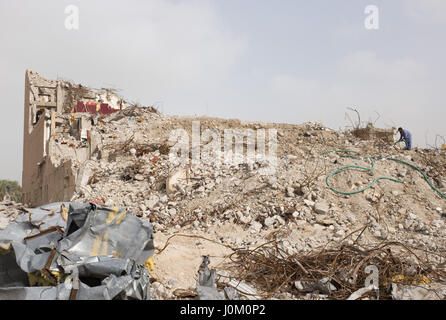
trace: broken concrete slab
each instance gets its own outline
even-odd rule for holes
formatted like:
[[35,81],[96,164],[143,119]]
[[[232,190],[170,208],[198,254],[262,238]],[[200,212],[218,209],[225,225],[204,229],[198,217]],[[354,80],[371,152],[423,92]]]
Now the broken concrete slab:
[[178,191],[177,187],[182,184],[183,184],[187,183],[188,177],[188,170],[181,167],[178,167],[170,173],[168,178],[166,182],[166,190],[169,195],[173,194]]
[[88,183],[90,179],[93,174],[93,169],[95,166],[95,162],[92,160],[88,160],[83,163],[80,168],[76,179],[76,184],[75,191],[78,192],[82,191],[82,190]]
[[314,210],[317,214],[324,215],[328,214],[329,208],[328,204],[324,202],[318,202],[320,201],[316,202],[314,206]]

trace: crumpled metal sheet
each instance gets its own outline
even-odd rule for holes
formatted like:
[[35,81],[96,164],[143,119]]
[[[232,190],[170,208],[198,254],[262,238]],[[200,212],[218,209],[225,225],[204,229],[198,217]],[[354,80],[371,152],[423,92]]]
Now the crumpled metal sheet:
[[202,259],[203,259],[198,271],[198,278],[196,290],[199,300],[225,300],[224,294],[218,291],[215,284],[216,272],[215,270],[210,270],[208,266],[210,264],[210,260],[208,256],[203,256]]
[[[154,252],[152,224],[136,217],[122,208],[105,208],[92,203],[85,204],[64,202],[51,204],[27,210],[28,214],[21,217],[0,232],[0,299],[138,299],[142,300],[149,299],[149,274],[144,265]],[[38,287],[30,286],[44,283],[51,284]]]

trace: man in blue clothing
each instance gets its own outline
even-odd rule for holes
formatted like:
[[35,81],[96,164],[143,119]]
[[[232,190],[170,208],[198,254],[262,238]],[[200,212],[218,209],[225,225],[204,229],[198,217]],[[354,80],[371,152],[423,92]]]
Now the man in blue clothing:
[[404,130],[402,127],[398,128],[398,132],[399,132],[401,136],[399,141],[398,142],[404,141],[406,145],[406,148],[403,150],[411,150],[412,148],[412,136],[410,132],[408,130]]

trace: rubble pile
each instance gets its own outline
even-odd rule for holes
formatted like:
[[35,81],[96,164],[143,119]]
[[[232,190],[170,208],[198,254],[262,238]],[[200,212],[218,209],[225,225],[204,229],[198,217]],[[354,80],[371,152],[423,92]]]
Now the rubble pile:
[[[152,223],[155,234],[155,243],[161,247],[164,239],[174,233],[211,238],[224,247],[219,262],[240,248],[253,249],[272,239],[280,241],[282,250],[288,255],[309,253],[334,242],[356,247],[360,250],[384,241],[404,243],[420,254],[435,267],[445,262],[446,238],[445,222],[446,200],[431,188],[420,173],[408,166],[385,159],[392,157],[413,163],[426,173],[436,188],[444,194],[446,190],[446,179],[442,173],[446,165],[446,157],[443,151],[432,149],[401,150],[391,144],[360,139],[350,133],[332,130],[319,123],[307,123],[299,125],[255,123],[204,117],[199,118],[164,116],[152,108],[133,106],[111,114],[77,114],[76,119],[82,118],[88,131],[86,135],[76,135],[73,114],[60,115],[57,132],[49,142],[49,156],[55,165],[70,160],[76,174],[76,183],[74,195],[65,201],[97,203],[106,207],[125,207],[137,216]],[[277,166],[274,174],[260,174],[268,159],[256,158],[253,163],[228,164],[202,161],[195,165],[191,160],[186,166],[176,165],[169,158],[171,148],[176,144],[169,139],[173,130],[181,129],[191,135],[193,121],[199,121],[201,133],[207,129],[222,131],[226,129],[277,130]],[[193,266],[182,266],[184,257],[172,253],[167,259],[168,250],[155,255],[155,269],[152,298],[167,299],[181,298],[175,292],[194,289],[195,275],[202,254],[213,256],[208,241],[196,239],[187,244],[178,242],[175,246],[192,246],[195,253]],[[348,170],[338,173],[331,181],[338,190],[353,191],[368,186],[375,177],[393,177],[402,183],[382,179],[363,192],[347,195],[334,192],[327,187],[326,180],[330,173],[342,166],[355,165],[370,167],[369,157],[375,158],[375,169],[370,171]],[[268,298],[302,299],[301,290],[287,283]],[[252,276],[242,284],[261,298],[264,288],[257,288]],[[337,153],[325,153],[331,150],[349,150],[357,152],[358,157],[347,157]],[[347,235],[367,225],[357,242]],[[229,279],[238,277],[220,266],[219,272]],[[197,148],[204,149],[209,142],[202,139]],[[168,273],[156,265],[170,264]],[[181,270],[183,279],[171,278]],[[87,156],[78,157],[81,149]]]
[[20,204],[17,203],[13,201],[4,201],[0,202],[0,231],[8,226],[10,222],[14,221],[18,217],[24,212],[24,207]]
[[[369,296],[380,299],[388,299],[401,297],[399,291],[414,287],[422,288],[426,291],[436,291],[429,286],[436,282],[438,291],[436,293],[440,299],[445,298],[446,286],[439,286],[438,283],[444,281],[446,274],[446,269],[443,264],[437,263],[434,269],[431,264],[413,252],[411,247],[395,241],[388,242],[384,241],[373,247],[359,247],[355,245],[365,228],[352,233],[356,238],[354,245],[335,243],[309,253],[286,253],[280,241],[273,241],[254,249],[244,249],[235,251],[230,258],[236,279],[255,283],[267,293],[266,297],[272,296],[284,287],[291,291],[296,288],[302,299],[313,299],[315,295],[319,299],[356,300],[360,298]],[[376,278],[370,277],[370,271],[375,272]],[[365,273],[359,271],[366,267]],[[430,251],[431,256],[437,254]]]

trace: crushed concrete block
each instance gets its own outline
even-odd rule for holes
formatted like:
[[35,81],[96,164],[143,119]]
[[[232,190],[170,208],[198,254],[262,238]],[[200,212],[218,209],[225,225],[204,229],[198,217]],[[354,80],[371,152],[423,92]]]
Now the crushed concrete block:
[[5,217],[1,216],[0,217],[0,230],[6,228],[6,227],[9,223],[9,219]]
[[264,222],[264,225],[267,227],[269,227],[273,225],[275,221],[276,220],[272,217],[267,217]]
[[251,233],[256,233],[260,232],[260,231],[262,228],[262,224],[260,224],[260,223],[256,221],[252,221],[251,226]]
[[240,222],[244,224],[247,224],[251,222],[251,218],[249,216],[245,216],[241,213],[243,212],[237,211],[236,214]]
[[356,223],[357,220],[355,215],[351,212],[347,211],[345,212],[344,213],[344,214],[347,218],[350,223]]
[[342,230],[338,230],[335,232],[335,236],[341,238],[339,237],[343,237],[345,236],[345,232]]
[[304,202],[308,207],[313,208],[314,208],[315,204],[316,203],[310,200],[304,199]]
[[140,174],[136,174],[134,178],[136,179],[134,180],[140,181],[144,181],[145,180],[144,176]]
[[160,200],[158,196],[154,195],[151,195],[146,205],[149,210],[153,210],[157,204],[158,204]]
[[314,206],[314,211],[318,214],[324,215],[328,214],[329,208],[328,204],[327,204],[324,202],[316,202]]
[[294,195],[294,191],[295,191],[293,187],[288,187],[286,190],[288,198],[289,197],[293,197]]
[[433,220],[432,223],[433,226],[438,227],[442,227],[444,225],[444,221],[442,220]]
[[166,188],[167,192],[169,195],[174,193],[177,192],[177,185],[184,184],[186,183],[187,177],[187,173],[186,169],[180,167],[176,169],[171,173],[166,181]]
[[88,160],[83,163],[80,168],[77,176],[76,181],[75,192],[79,192],[88,184],[89,180],[93,174],[93,169],[95,165],[94,161]]

